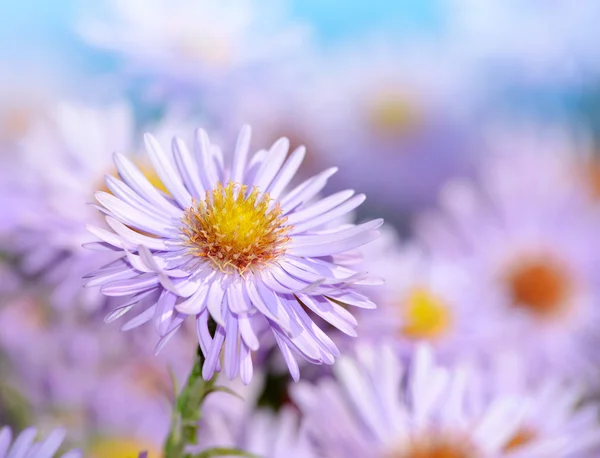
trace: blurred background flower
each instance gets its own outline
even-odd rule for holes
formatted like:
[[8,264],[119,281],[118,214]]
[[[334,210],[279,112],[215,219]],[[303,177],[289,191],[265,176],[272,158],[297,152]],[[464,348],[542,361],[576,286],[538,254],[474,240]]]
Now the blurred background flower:
[[[242,124],[252,125],[251,155],[285,135],[292,151],[305,144],[306,156],[291,186],[329,167],[339,167],[322,195],[348,189],[366,193],[367,199],[343,225],[384,217],[383,236],[368,248],[347,254],[343,261],[386,280],[385,286],[360,288],[379,308],[356,313],[358,338],[348,337],[317,316],[315,322],[341,351],[343,365],[302,367],[302,388],[296,391],[272,340],[252,356],[255,380],[239,400],[222,393],[208,401],[198,446],[240,447],[275,458],[294,448],[300,456],[314,456],[315,448],[372,452],[382,446],[378,458],[436,451],[386,428],[407,425],[407,418],[471,418],[488,411],[499,398],[518,398],[531,407],[517,421],[503,414],[496,417],[504,436],[471,437],[473,445],[515,456],[595,457],[600,362],[596,349],[600,336],[600,253],[596,236],[600,227],[600,59],[598,21],[600,6],[596,0],[506,0],[360,0],[351,2],[308,0],[146,1],[26,0],[0,2],[0,355],[0,422],[20,431],[32,424],[46,434],[60,424],[69,429],[66,441],[95,458],[136,456],[144,448],[157,458],[168,430],[175,389],[184,381],[196,351],[196,329],[185,329],[157,358],[151,353],[158,336],[151,324],[126,334],[102,320],[112,306],[93,289],[82,289],[85,274],[111,261],[113,252],[81,248],[94,237],[85,228],[104,224],[93,204],[94,191],[109,191],[103,175],[117,176],[112,157],[118,151],[131,159],[158,190],[167,191],[142,154],[143,133],[151,131],[165,148],[175,134],[191,145],[195,128],[204,127],[224,152],[233,151]],[[418,406],[438,398],[443,391],[456,396],[421,413]],[[425,341],[442,367],[435,366],[418,350]],[[343,421],[328,421],[326,404],[346,414]],[[429,376],[420,392],[410,380]],[[114,321],[128,308],[114,311],[106,321]],[[179,382],[169,380],[169,367]]]

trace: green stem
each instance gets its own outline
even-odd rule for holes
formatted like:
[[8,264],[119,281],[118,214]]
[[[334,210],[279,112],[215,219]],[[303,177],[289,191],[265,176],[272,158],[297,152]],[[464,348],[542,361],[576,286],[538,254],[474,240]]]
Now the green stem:
[[205,381],[202,377],[202,368],[204,361],[201,351],[198,348],[198,356],[185,385],[180,393],[177,397],[172,416],[171,428],[164,447],[164,458],[187,458],[185,450],[188,445],[193,445],[197,443],[198,424],[201,418],[201,405],[208,394],[214,390],[214,386],[216,375],[209,381]]

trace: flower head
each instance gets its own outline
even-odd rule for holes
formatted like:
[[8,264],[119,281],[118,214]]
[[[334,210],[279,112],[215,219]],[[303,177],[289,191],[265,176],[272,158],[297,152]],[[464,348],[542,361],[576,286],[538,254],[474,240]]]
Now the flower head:
[[[315,387],[303,382],[293,388],[293,395],[305,417],[307,432],[322,456],[352,458],[438,458],[442,457],[461,458],[495,457],[499,458],[573,456],[570,451],[591,452],[598,442],[598,433],[592,428],[593,418],[587,409],[573,410],[572,397],[558,397],[562,406],[549,409],[548,397],[543,402],[536,391],[493,391],[494,382],[487,374],[465,366],[448,369],[435,364],[429,346],[418,347],[407,371],[390,345],[357,347],[356,357],[343,356],[334,368],[336,379],[322,379]],[[485,380],[485,395],[474,389],[474,382]],[[532,429],[536,425],[547,425]]]
[[[102,187],[106,173],[115,173],[112,158],[113,151],[122,151],[135,161],[154,185],[160,188],[160,180],[142,160],[136,157],[139,149],[135,139],[135,122],[130,107],[124,103],[103,107],[92,107],[63,103],[50,112],[45,120],[35,124],[20,145],[19,177],[12,200],[5,206],[6,216],[1,224],[2,248],[19,260],[19,267],[26,277],[39,276],[43,286],[50,287],[52,304],[61,309],[79,306],[92,310],[106,305],[106,300],[100,301],[98,295],[82,288],[82,277],[91,270],[116,258],[115,254],[107,251],[100,253],[83,249],[82,245],[94,239],[85,228],[86,224],[103,224],[102,220],[90,203],[96,190]],[[175,116],[169,116],[157,128],[160,134],[168,126],[175,128]]]
[[[339,350],[317,325],[309,313],[313,313],[347,334],[354,336],[356,322],[346,306],[373,308],[374,304],[352,288],[352,284],[371,284],[378,281],[342,265],[352,258],[348,252],[376,238],[381,220],[332,228],[329,223],[355,209],[365,198],[350,191],[342,191],[321,200],[315,198],[336,169],[330,169],[303,182],[289,192],[285,192],[305,154],[303,146],[297,149],[286,159],[290,142],[283,137],[268,150],[261,150],[248,159],[250,129],[246,126],[241,132],[231,166],[226,166],[220,148],[211,144],[204,130],[198,131],[193,155],[181,139],[174,138],[171,152],[165,152],[151,135],[146,135],[146,146],[152,162],[169,194],[157,190],[126,157],[116,154],[115,161],[120,179],[107,175],[107,186],[111,193],[99,192],[95,195],[112,231],[91,227],[91,231],[101,240],[94,247],[121,252],[122,258],[87,276],[91,285],[101,286],[101,292],[109,296],[129,296],[126,302],[109,316],[109,321],[126,313],[140,302],[146,306],[125,327],[130,328],[152,320],[160,337],[158,351],[182,324],[186,316],[195,316],[199,343],[206,358],[202,375],[208,379],[220,366],[219,356],[224,345],[224,364],[227,375],[232,378],[241,373],[241,379],[248,383],[252,376],[251,352],[259,348],[261,331],[272,331],[294,379],[299,377],[295,353],[316,364],[332,364]],[[209,317],[216,323],[215,333],[209,331]]]
[[600,338],[597,327],[590,325],[598,319],[595,297],[598,291],[597,256],[594,239],[598,229],[595,213],[588,204],[588,198],[579,187],[568,181],[565,169],[557,166],[556,158],[530,153],[519,155],[490,156],[482,171],[478,186],[462,181],[449,182],[442,195],[443,212],[422,217],[418,233],[436,254],[452,263],[457,262],[464,266],[469,277],[477,279],[465,294],[465,300],[493,315],[494,333],[492,337],[494,348],[512,348],[524,353],[540,371],[568,373],[577,380],[584,377],[593,382],[598,372],[593,363],[598,360],[594,342]]
[[[43,440],[38,442],[35,441],[37,433],[36,428],[28,428],[21,432],[13,442],[12,437],[12,432],[9,427],[0,428],[0,458],[20,458],[24,457],[31,458],[49,458],[58,457],[57,451],[61,445],[66,433],[63,429],[56,429]],[[61,458],[81,458],[83,454],[74,450],[61,455]]]
[[434,253],[427,253],[415,243],[401,244],[396,234],[391,228],[384,226],[380,237],[364,251],[364,269],[383,278],[386,282],[383,286],[366,290],[378,305],[377,313],[358,313],[357,318],[361,331],[361,339],[393,341],[399,352],[408,357],[420,343],[426,342],[434,348],[438,357],[445,362],[461,360],[487,350],[497,332],[494,312],[472,298],[475,280],[460,260],[449,260]]

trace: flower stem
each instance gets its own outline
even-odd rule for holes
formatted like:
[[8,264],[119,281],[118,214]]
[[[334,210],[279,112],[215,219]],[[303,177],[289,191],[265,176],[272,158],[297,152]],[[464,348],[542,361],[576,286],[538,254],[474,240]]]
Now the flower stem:
[[198,348],[198,356],[185,385],[177,397],[171,421],[171,428],[164,447],[164,458],[187,458],[186,448],[197,443],[198,424],[201,418],[201,407],[207,395],[214,390],[216,375],[209,381],[205,381],[202,377],[202,368],[204,361],[204,357]]

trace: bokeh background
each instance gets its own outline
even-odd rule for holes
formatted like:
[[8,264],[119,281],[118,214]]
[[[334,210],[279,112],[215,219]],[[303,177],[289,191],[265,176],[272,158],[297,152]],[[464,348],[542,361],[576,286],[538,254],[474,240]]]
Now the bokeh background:
[[[377,298],[405,322],[390,332],[408,353],[412,339],[438,342],[437,327],[446,325],[446,315],[429,299],[426,318],[402,315],[412,285],[430,280],[435,290],[439,258],[444,266],[439,283],[457,285],[441,303],[462,302],[454,321],[465,332],[464,339],[440,344],[443,356],[481,345],[488,361],[501,350],[502,331],[519,329],[511,310],[529,316],[531,356],[528,365],[590,384],[585,396],[594,398],[600,381],[595,346],[600,336],[600,300],[597,239],[600,166],[597,155],[600,132],[600,3],[593,0],[502,0],[292,1],[258,0],[147,2],[137,1],[11,0],[0,2],[0,174],[1,185],[0,422],[20,428],[32,423],[47,429],[60,423],[70,428],[71,440],[97,458],[125,456],[140,445],[157,451],[168,429],[171,393],[167,365],[183,380],[195,354],[193,332],[184,333],[158,357],[152,356],[153,329],[120,333],[118,323],[103,324],[105,305],[98,305],[98,291],[80,295],[81,277],[103,263],[82,252],[94,189],[103,189],[102,176],[111,172],[111,154],[117,150],[142,157],[141,135],[147,131],[190,138],[194,128],[202,126],[230,152],[243,123],[253,127],[253,149],[268,147],[280,136],[288,136],[293,147],[305,144],[309,153],[300,174],[304,177],[335,165],[339,167],[326,192],[350,188],[368,195],[355,218],[385,217],[385,243],[365,254],[367,265],[386,278],[388,286]],[[288,400],[279,362],[271,362],[254,397],[277,407]],[[548,330],[547,318],[574,308],[589,320],[585,326]],[[369,337],[381,333],[381,323],[358,321]],[[469,279],[466,287],[452,276],[463,269]],[[566,363],[575,359],[586,369],[574,369]],[[544,253],[531,262],[530,251]],[[434,294],[447,294],[444,285]]]

